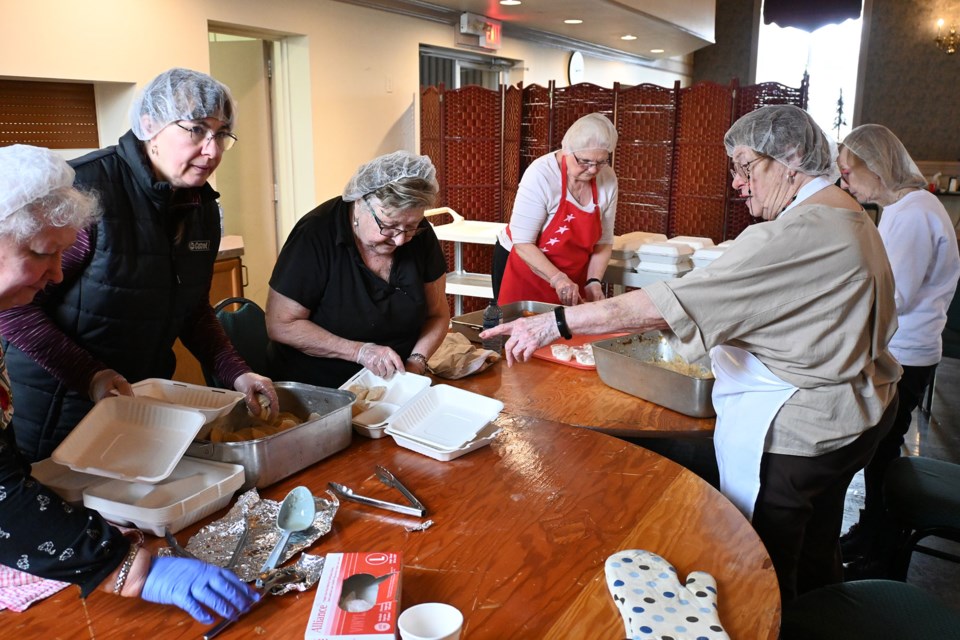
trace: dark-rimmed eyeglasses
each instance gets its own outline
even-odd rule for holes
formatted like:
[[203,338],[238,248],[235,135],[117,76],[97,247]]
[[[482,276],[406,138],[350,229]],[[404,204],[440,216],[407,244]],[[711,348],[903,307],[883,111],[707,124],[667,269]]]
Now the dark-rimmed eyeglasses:
[[425,227],[418,227],[411,229],[404,229],[400,227],[386,226],[377,215],[367,196],[363,196],[363,200],[366,205],[379,229],[381,235],[387,237],[392,238],[402,234],[406,238],[411,238],[417,236],[425,230]]
[[609,156],[607,159],[596,161],[583,160],[578,157],[574,152],[572,155],[574,159],[579,166],[584,169],[595,168],[599,169],[605,166],[610,164]]
[[212,139],[218,148],[222,151],[226,151],[230,149],[237,140],[236,135],[228,131],[222,131],[214,132],[205,126],[197,124],[188,127],[183,125],[179,122],[173,122],[180,128],[189,133],[193,143],[199,146],[204,145],[207,141]]
[[729,171],[733,179],[739,178],[745,182],[749,182],[751,175],[751,165],[752,165],[760,160],[767,159],[767,156],[759,156],[746,163],[741,164],[733,161],[733,168]]

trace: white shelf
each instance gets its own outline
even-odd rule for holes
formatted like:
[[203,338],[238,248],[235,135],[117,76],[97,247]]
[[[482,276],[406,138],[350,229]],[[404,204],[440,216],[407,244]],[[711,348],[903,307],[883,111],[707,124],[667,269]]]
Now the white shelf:
[[467,273],[458,273],[452,272],[447,274],[446,289],[447,294],[465,296],[488,298],[493,298],[492,280],[491,276],[485,274]]
[[445,293],[454,296],[455,316],[462,313],[462,296],[478,297],[489,299],[493,298],[492,280],[491,275],[465,272],[462,263],[462,243],[494,245],[500,231],[506,227],[506,223],[501,223],[467,220],[450,208],[444,207],[425,211],[425,215],[429,217],[442,214],[448,214],[453,218],[453,222],[434,226],[434,232],[440,241],[454,242],[454,270],[447,274]]

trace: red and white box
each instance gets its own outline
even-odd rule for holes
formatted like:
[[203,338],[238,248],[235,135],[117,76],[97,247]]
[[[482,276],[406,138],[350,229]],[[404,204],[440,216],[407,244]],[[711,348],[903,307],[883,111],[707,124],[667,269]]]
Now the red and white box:
[[400,612],[401,557],[399,553],[368,552],[364,553],[327,553],[305,633],[305,640],[394,640],[396,632],[396,622]]

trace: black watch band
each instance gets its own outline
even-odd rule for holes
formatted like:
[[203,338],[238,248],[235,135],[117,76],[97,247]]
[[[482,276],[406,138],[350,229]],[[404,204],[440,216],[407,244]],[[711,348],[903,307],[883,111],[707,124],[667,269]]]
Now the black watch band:
[[602,287],[603,283],[599,278],[590,278],[588,279],[587,279],[584,286],[588,286],[594,282],[600,284]]
[[569,341],[573,337],[565,318],[565,307],[561,306],[554,307],[554,313],[557,327],[561,337]]

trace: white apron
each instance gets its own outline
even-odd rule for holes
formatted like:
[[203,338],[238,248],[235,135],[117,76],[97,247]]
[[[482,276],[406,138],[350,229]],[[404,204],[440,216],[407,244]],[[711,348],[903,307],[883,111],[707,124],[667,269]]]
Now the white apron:
[[714,437],[714,443],[720,474],[721,492],[751,521],[760,486],[760,465],[769,426],[781,407],[799,389],[775,377],[754,355],[742,349],[721,345],[711,349],[710,354],[715,381],[712,397],[717,416]]

